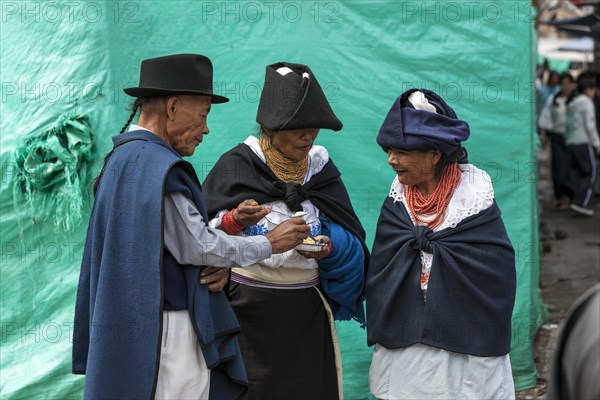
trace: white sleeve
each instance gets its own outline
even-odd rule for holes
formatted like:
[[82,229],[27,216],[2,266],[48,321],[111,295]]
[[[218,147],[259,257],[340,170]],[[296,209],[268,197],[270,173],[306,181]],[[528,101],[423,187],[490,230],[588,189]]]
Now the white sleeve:
[[538,118],[538,128],[544,129],[552,131],[554,128],[551,112],[552,103],[554,99],[554,96],[551,96],[546,103],[543,108]]
[[[286,252],[277,254],[272,254],[271,256],[260,261],[261,266],[275,269],[280,268],[311,269],[319,268],[316,260],[312,259],[307,259],[294,250],[290,250]],[[225,209],[217,212],[214,218],[210,220],[208,225],[213,228],[216,228],[220,226],[224,215],[229,211]],[[278,224],[272,224],[264,218],[258,223],[263,225],[267,229],[271,229]],[[277,203],[285,204],[282,201],[266,203],[264,205],[277,206]],[[243,236],[242,231],[234,236],[239,237],[258,237],[256,236]],[[317,212],[319,211],[316,207],[312,206]],[[309,207],[304,203],[303,203],[304,207]],[[273,217],[273,219],[277,219],[277,217]],[[287,210],[287,206],[283,205],[284,206]]]
[[183,265],[190,265],[225,267],[245,267],[271,257],[272,251],[270,243],[266,237],[262,236],[244,237],[228,235],[224,232],[207,225],[194,204],[180,192],[176,192],[164,197],[164,245],[179,263]]
[[597,122],[595,113],[595,109],[594,105],[592,101],[586,103],[586,106],[584,118],[585,129],[588,137],[592,146],[596,149],[600,147],[600,141],[598,132],[597,127]]
[[227,210],[219,210],[215,216],[216,217],[210,220],[208,225],[213,228],[217,228],[220,226],[221,226],[223,216],[229,211]]

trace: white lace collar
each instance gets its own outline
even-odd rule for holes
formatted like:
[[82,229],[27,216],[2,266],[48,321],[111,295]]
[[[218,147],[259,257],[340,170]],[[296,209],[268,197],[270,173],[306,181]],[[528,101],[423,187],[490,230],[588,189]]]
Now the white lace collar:
[[[493,203],[494,199],[494,191],[491,183],[491,179],[487,173],[471,164],[464,164],[459,166],[462,172],[461,180],[453,195],[446,211],[446,216],[442,224],[433,230],[437,231],[447,228],[454,228],[464,219],[490,207]],[[396,201],[401,201],[408,208],[406,201],[404,186],[395,177],[388,195]]]
[[[328,151],[322,146],[314,145],[309,152],[309,164],[306,176],[304,182],[308,182],[312,177],[314,175],[320,172],[329,160]],[[265,163],[266,163],[264,155],[259,143],[259,139],[254,136],[249,136],[244,142],[244,144],[248,145],[257,156]]]

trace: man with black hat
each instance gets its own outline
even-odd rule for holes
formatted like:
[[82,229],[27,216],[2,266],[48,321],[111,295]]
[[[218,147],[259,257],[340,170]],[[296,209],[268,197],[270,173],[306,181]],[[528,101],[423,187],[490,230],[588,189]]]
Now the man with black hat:
[[[313,145],[320,129],[341,130],[342,124],[331,108],[313,72],[307,65],[281,62],[267,66],[265,81],[256,118],[261,130],[260,138],[252,136],[222,156],[204,182],[203,188],[212,226],[225,226],[226,231],[246,237],[253,237],[275,229],[297,212],[301,212],[311,228],[312,243],[303,244],[301,248],[273,256],[246,268],[234,268],[231,274],[230,299],[241,326],[240,343],[250,383],[247,399],[342,399],[341,362],[336,336],[334,320],[354,320],[365,324],[363,304],[364,288],[364,267],[368,258],[368,251],[364,242],[365,232],[355,213],[339,171],[323,146]],[[249,197],[270,207],[270,212],[246,227],[235,227],[227,222],[238,204]],[[234,175],[230,171],[242,171]]]
[[[143,60],[138,87],[125,89],[126,93],[137,98],[130,118],[122,133],[141,107],[139,122],[127,132],[113,138],[114,148],[109,154],[95,186],[95,199],[86,239],[76,303],[73,351],[73,373],[86,375],[84,398],[235,399],[246,391],[247,379],[236,336],[239,331],[238,322],[222,290],[228,278],[227,270],[218,267],[244,267],[299,245],[309,229],[302,219],[296,218],[263,236],[248,238],[233,237],[207,226],[208,219],[200,185],[192,165],[180,157],[192,155],[209,130],[206,121],[212,103],[223,103],[229,100],[212,92],[212,64],[206,56],[192,54],[181,54]],[[268,210],[258,209],[254,217],[261,218]]]

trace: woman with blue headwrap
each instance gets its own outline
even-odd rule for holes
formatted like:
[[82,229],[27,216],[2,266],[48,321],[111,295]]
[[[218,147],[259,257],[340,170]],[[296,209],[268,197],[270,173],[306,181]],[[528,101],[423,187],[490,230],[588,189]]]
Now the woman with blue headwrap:
[[377,142],[388,155],[388,163],[397,174],[382,207],[368,271],[366,287],[368,344],[375,346],[369,378],[371,391],[379,399],[421,399],[428,398],[511,399],[515,396],[509,356],[511,332],[511,319],[516,287],[514,251],[503,224],[489,175],[466,161],[466,150],[460,144],[470,136],[469,126],[436,93],[423,89],[410,89],[395,101],[378,134]]

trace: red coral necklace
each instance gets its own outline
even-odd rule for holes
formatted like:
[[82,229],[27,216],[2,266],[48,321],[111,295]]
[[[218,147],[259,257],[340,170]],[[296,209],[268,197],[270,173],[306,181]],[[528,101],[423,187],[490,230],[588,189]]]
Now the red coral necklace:
[[[406,185],[405,190],[406,200],[411,213],[416,223],[418,221],[426,224],[430,229],[434,229],[440,225],[443,221],[445,211],[460,180],[461,176],[461,171],[457,164],[453,163],[446,167],[434,191],[425,197],[415,185]],[[419,216],[420,215],[436,215],[432,220],[426,219]]]

